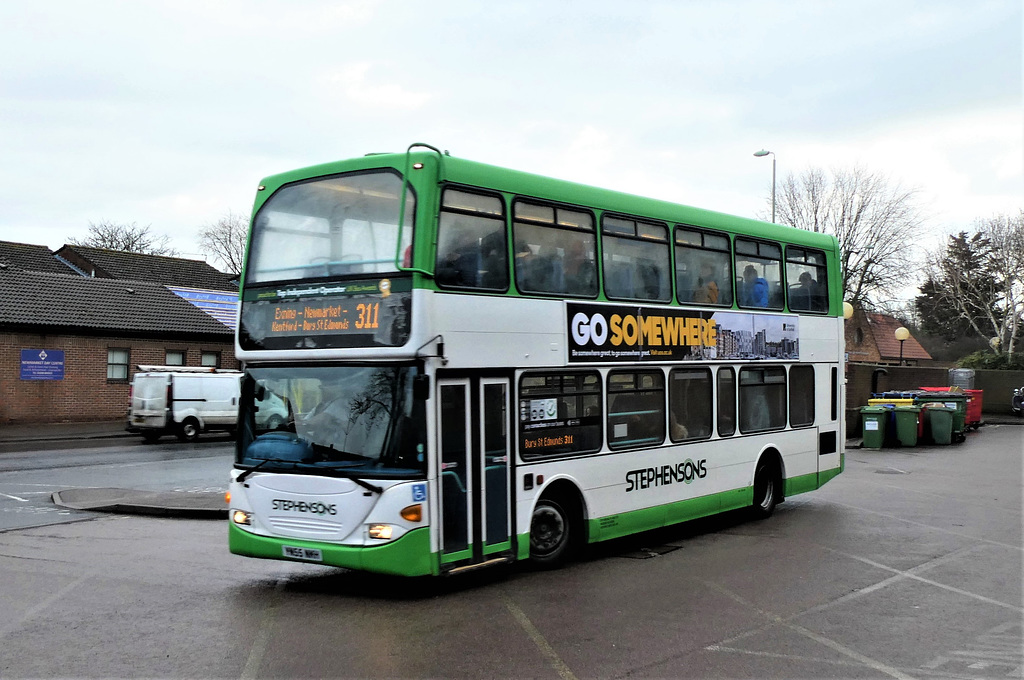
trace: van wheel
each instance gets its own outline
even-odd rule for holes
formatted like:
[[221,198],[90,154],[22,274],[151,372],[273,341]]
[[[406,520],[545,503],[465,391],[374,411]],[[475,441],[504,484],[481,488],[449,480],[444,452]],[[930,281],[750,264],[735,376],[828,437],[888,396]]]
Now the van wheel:
[[547,569],[555,568],[563,565],[570,556],[570,547],[573,540],[575,528],[569,515],[561,504],[553,499],[542,498],[537,504],[533,512],[530,529],[530,558],[535,565]]
[[265,426],[267,430],[276,430],[280,428],[283,423],[283,420],[280,416],[274,415],[268,419]]
[[779,495],[781,491],[781,482],[774,463],[763,459],[758,462],[754,477],[753,502],[751,509],[751,513],[755,519],[766,519],[772,515],[778,503]]
[[199,422],[193,418],[186,418],[181,424],[178,432],[178,436],[182,441],[193,442],[198,438],[200,430]]

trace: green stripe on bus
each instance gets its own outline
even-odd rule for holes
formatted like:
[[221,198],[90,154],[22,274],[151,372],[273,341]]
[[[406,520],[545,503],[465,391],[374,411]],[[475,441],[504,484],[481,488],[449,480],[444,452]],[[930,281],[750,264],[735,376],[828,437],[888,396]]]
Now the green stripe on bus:
[[339,545],[323,542],[262,536],[245,531],[229,522],[229,549],[231,553],[252,557],[293,561],[283,557],[283,546],[317,549],[322,552],[323,561],[310,563],[403,576],[422,576],[440,573],[430,549],[428,528],[416,529],[395,540],[383,545],[370,547]]

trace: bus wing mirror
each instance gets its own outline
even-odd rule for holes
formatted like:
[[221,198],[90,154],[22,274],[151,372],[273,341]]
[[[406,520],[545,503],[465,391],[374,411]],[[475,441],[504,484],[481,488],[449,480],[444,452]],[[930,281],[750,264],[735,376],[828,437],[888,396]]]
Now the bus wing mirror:
[[429,376],[420,374],[422,375],[416,375],[413,379],[413,398],[419,401],[425,401],[429,399],[430,393],[430,380]]

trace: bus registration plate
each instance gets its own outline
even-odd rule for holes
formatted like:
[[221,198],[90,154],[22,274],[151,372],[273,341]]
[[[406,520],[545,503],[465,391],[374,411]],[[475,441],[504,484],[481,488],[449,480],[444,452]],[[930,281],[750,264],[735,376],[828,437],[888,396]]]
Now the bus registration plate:
[[282,547],[283,556],[288,558],[323,562],[322,551],[318,549],[314,549],[290,546],[286,545]]

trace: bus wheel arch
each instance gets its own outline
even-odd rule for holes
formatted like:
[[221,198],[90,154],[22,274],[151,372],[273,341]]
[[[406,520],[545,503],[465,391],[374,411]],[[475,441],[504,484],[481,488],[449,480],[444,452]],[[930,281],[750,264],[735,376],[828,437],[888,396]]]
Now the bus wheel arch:
[[529,537],[531,562],[539,568],[550,569],[561,567],[576,555],[587,540],[584,502],[580,491],[573,483],[566,480],[557,480],[546,487],[539,497],[531,514]]
[[754,474],[752,482],[753,492],[752,504],[750,508],[752,516],[756,519],[766,519],[772,515],[777,505],[784,500],[784,464],[781,456],[775,448],[767,448],[759,457],[754,469]]

